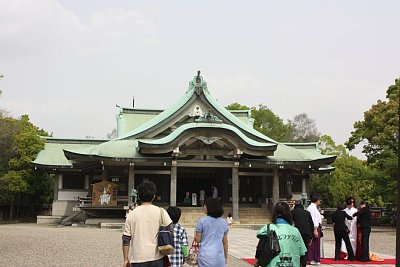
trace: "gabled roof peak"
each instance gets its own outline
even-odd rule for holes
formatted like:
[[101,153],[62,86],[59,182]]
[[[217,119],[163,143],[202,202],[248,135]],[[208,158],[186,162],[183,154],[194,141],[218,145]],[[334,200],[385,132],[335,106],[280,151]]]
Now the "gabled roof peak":
[[203,91],[207,91],[205,92],[209,93],[207,86],[207,83],[204,81],[202,76],[200,76],[200,71],[198,71],[197,74],[197,76],[194,76],[193,80],[189,82],[189,86],[187,92],[187,93],[193,90],[198,95],[200,95]]

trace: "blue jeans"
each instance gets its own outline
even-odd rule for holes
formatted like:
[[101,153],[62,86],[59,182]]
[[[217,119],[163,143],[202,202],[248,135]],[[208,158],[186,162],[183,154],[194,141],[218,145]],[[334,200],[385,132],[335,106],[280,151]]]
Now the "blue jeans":
[[139,263],[131,263],[131,267],[164,267],[164,258],[160,258],[162,259],[151,261]]

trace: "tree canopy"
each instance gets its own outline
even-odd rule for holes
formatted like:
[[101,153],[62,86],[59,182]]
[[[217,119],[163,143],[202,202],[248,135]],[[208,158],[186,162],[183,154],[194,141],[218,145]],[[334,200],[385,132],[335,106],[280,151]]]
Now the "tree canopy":
[[44,139],[39,137],[39,135],[47,135],[47,133],[32,124],[29,120],[28,116],[24,115],[17,119],[7,116],[0,113],[0,145],[2,149],[0,151],[0,203],[6,203],[10,205],[11,209],[11,213],[10,217],[14,217],[12,213],[14,206],[17,206],[17,217],[18,215],[18,207],[23,206],[30,206],[34,211],[44,203],[51,203],[52,195],[52,180],[49,175],[42,170],[35,170],[31,163],[37,155],[44,147]]
[[396,79],[394,85],[389,86],[386,92],[386,101],[378,100],[368,111],[364,112],[364,120],[355,122],[354,127],[355,128],[346,144],[347,148],[354,149],[356,145],[364,141],[363,150],[367,158],[368,164],[379,172],[380,175],[376,177],[376,190],[380,192],[384,201],[395,205],[397,197],[397,181],[398,167],[399,117],[399,105],[400,79]]
[[336,161],[332,164],[336,169],[332,173],[318,175],[314,178],[311,184],[311,190],[314,192],[319,192],[322,197],[324,207],[335,207],[339,204],[343,204],[346,197],[351,195],[352,196],[359,200],[363,199],[375,203],[380,206],[384,204],[380,192],[376,191],[376,184],[375,180],[379,176],[378,172],[366,164],[366,162],[348,154],[345,147],[342,145],[336,145],[332,138],[328,135],[324,135],[319,139],[322,145],[321,150],[321,154],[334,155],[338,155]]
[[320,134],[318,131],[314,120],[310,118],[309,117],[306,113],[303,113],[296,115],[293,120],[289,122],[289,128],[291,129],[290,140],[288,141],[300,143],[303,142],[316,142],[319,140]]
[[319,138],[319,134],[314,120],[308,117],[308,116],[305,112],[295,116],[293,120],[286,123],[269,108],[265,105],[261,104],[257,107],[250,107],[237,103],[233,103],[225,107],[229,110],[251,110],[251,115],[254,120],[254,128],[265,135],[279,142],[316,142]]

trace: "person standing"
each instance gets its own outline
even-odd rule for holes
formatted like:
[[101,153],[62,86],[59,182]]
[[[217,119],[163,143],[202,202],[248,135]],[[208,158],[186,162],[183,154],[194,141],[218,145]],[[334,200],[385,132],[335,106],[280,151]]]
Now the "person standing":
[[[270,230],[276,231],[279,241],[281,252],[268,263],[267,267],[284,266],[300,266],[300,257],[306,253],[307,249],[302,239],[302,237],[298,229],[292,226],[292,218],[289,206],[286,202],[277,202],[273,209],[272,222],[269,226]],[[257,232],[257,238],[259,238],[259,242],[256,249],[256,262],[255,266],[258,266],[258,261],[261,257],[262,253],[264,253],[266,238],[268,231],[268,225],[266,225]]]
[[[153,182],[144,182],[138,186],[138,196],[141,204],[131,211],[127,216],[123,232],[122,241],[123,261],[124,259],[123,267],[164,267],[164,256],[158,250],[158,243],[157,238],[160,224],[161,214],[162,211],[166,226],[168,224],[172,235],[173,231],[173,226],[172,221],[165,209],[155,206],[152,203],[156,196],[157,188]],[[130,242],[132,247],[132,254],[131,260],[129,256]]]
[[340,260],[340,252],[342,241],[343,240],[346,246],[348,254],[348,259],[352,261],[354,261],[355,256],[348,236],[349,231],[345,223],[346,217],[348,220],[352,220],[352,217],[348,215],[344,210],[343,212],[343,206],[339,205],[336,210],[332,215],[332,220],[334,232],[335,240],[335,259],[336,261]]
[[[308,248],[311,244],[311,243],[313,236],[314,226],[313,221],[311,215],[309,211],[305,210],[302,204],[299,203],[294,206],[294,208],[291,213],[293,218],[294,225],[299,231],[301,235],[305,245]],[[300,263],[302,267],[306,266],[307,262],[308,250],[304,255],[300,257]]]
[[320,264],[321,254],[321,242],[320,242],[322,230],[321,231],[322,217],[318,208],[319,207],[321,203],[320,196],[318,193],[311,193],[310,198],[311,202],[307,209],[310,213],[313,221],[313,238],[310,246],[309,247],[308,260],[312,265],[316,265]]
[[203,188],[201,191],[200,189],[199,196],[200,206],[202,207],[204,205],[205,195],[205,191]]
[[[349,239],[355,256],[357,253],[357,219],[353,218],[353,214],[357,212],[357,210],[355,207],[355,201],[354,197],[350,196],[348,196],[345,200],[346,204],[346,208],[344,210],[348,215],[352,217],[352,219],[350,220],[346,219],[346,225],[350,232],[349,233]],[[348,254],[347,251],[346,246],[344,242],[342,242],[341,249],[342,253]]]
[[218,199],[214,198],[208,198],[205,202],[204,211],[208,216],[200,218],[196,225],[194,238],[197,243],[201,243],[198,256],[198,267],[225,267],[227,263],[228,249],[228,240],[227,236],[228,232],[228,226],[225,220],[220,218],[224,212],[223,208]]
[[181,209],[177,207],[168,207],[167,211],[173,223],[174,235],[174,246],[175,250],[173,254],[168,256],[169,257],[170,265],[172,267],[179,267],[183,266],[184,259],[188,256],[188,239],[186,230],[178,223],[181,216]]
[[364,201],[363,200],[360,204],[361,209],[357,212],[353,214],[354,217],[358,216],[358,224],[360,225],[361,231],[361,254],[360,261],[365,262],[370,260],[369,255],[369,239],[371,231],[371,215],[370,208],[369,204]]
[[214,185],[211,186],[212,192],[212,198],[218,198],[218,190],[216,186]]
[[228,226],[231,226],[233,223],[233,218],[231,213],[228,213],[228,215],[226,219]]

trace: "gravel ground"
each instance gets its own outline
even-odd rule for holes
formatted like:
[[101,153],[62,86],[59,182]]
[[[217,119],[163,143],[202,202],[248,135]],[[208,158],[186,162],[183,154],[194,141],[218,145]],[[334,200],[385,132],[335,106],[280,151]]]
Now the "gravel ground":
[[[18,266],[43,266],[47,267],[58,266],[64,267],[81,266],[102,266],[106,267],[111,266],[122,266],[121,234],[121,230],[115,230],[80,227],[69,227],[47,226],[32,224],[4,224],[0,226],[0,266],[5,266],[9,267]],[[370,242],[371,251],[386,255],[395,255],[395,229],[382,229],[373,229]],[[228,266],[245,267],[252,266],[242,261],[230,256],[228,259]],[[331,229],[325,229],[324,242],[334,242],[333,234]]]

